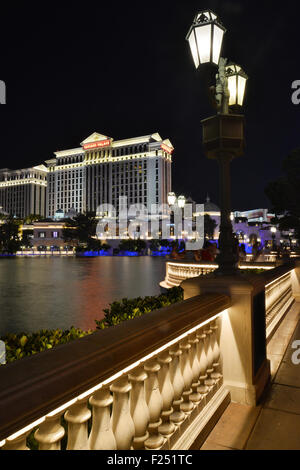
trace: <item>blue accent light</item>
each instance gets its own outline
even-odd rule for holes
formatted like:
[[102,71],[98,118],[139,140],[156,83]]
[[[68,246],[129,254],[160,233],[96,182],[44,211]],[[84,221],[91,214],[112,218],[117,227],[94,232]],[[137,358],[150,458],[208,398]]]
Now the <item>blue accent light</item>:
[[159,251],[153,251],[151,254],[151,256],[156,257],[164,257],[168,254],[170,253],[166,251],[163,252]]
[[140,255],[138,254],[140,253],[136,252],[125,251],[124,254],[126,256],[135,257]]
[[82,253],[79,253],[80,256],[88,257],[103,256],[109,256],[108,252],[104,250],[99,250],[101,251],[86,251]]
[[16,254],[13,254],[4,253],[0,254],[1,257],[16,257]]

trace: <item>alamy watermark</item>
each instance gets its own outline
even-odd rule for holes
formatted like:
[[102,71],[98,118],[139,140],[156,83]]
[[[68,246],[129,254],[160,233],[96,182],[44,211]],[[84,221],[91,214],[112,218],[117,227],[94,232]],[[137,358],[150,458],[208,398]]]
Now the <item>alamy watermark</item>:
[[0,80],[0,104],[6,104],[6,85],[4,81]]
[[299,105],[300,103],[300,80],[295,80],[292,84],[291,88],[294,90],[295,90],[292,94],[291,99],[293,104],[295,105]]
[[297,350],[293,352],[291,360],[294,365],[299,365],[300,363],[300,340],[294,340],[292,344],[292,349],[296,349]]
[[156,239],[175,239],[180,240],[185,239],[186,243],[186,250],[191,251],[199,250],[203,247],[204,239],[204,205],[200,204],[194,205],[186,202],[184,209],[175,206],[152,204],[150,212],[144,204],[132,204],[128,208],[127,197],[122,195],[119,199],[118,212],[112,204],[103,204],[98,207],[96,214],[100,219],[97,225],[96,233],[98,238],[112,238],[117,236],[119,239],[138,238],[145,239],[149,237]]
[[0,341],[0,364],[6,364],[6,349],[5,342],[1,340]]

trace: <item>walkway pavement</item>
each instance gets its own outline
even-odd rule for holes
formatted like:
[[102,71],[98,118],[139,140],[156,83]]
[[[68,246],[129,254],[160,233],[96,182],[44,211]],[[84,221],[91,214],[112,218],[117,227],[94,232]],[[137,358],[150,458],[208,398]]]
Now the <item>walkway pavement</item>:
[[229,405],[200,450],[300,450],[300,366],[292,363],[292,354],[296,352],[291,346],[295,340],[300,340],[300,303],[295,303],[288,313],[268,345],[268,357],[271,362],[271,370],[272,378],[270,386],[266,392],[259,406],[253,407],[233,403]]

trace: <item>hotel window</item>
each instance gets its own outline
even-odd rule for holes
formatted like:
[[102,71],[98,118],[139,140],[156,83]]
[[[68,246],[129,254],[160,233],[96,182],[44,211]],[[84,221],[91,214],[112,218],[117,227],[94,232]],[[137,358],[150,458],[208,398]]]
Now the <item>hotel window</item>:
[[52,238],[58,238],[58,233],[59,232],[56,231],[52,232]]
[[46,232],[39,232],[38,235],[39,238],[45,238],[46,236]]

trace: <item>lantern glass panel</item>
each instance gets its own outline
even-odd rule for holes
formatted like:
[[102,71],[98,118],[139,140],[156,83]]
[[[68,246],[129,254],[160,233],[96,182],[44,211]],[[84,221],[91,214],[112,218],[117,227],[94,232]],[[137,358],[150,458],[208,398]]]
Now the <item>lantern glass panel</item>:
[[237,79],[236,75],[234,75],[228,77],[228,87],[230,95],[229,100],[229,106],[234,105],[237,103]]
[[169,193],[168,196],[168,204],[172,206],[173,205],[176,203],[176,197],[175,193]]
[[186,200],[185,202],[185,197],[183,196],[179,196],[178,201],[178,207],[180,208],[184,208],[185,204]]
[[242,77],[243,76],[238,76],[238,103],[241,107],[243,104],[244,97],[246,85],[246,78]]
[[198,55],[196,42],[195,38],[195,34],[193,30],[189,38],[189,43],[191,51],[196,68],[200,67],[199,66],[199,60]]
[[211,46],[211,30],[212,26],[213,25],[209,24],[204,26],[199,26],[195,28],[195,34],[196,34],[198,50],[201,64],[205,63],[210,62]]
[[223,39],[224,34],[224,30],[215,25],[214,26],[213,45],[213,55],[212,59],[215,64],[218,65],[220,56]]

